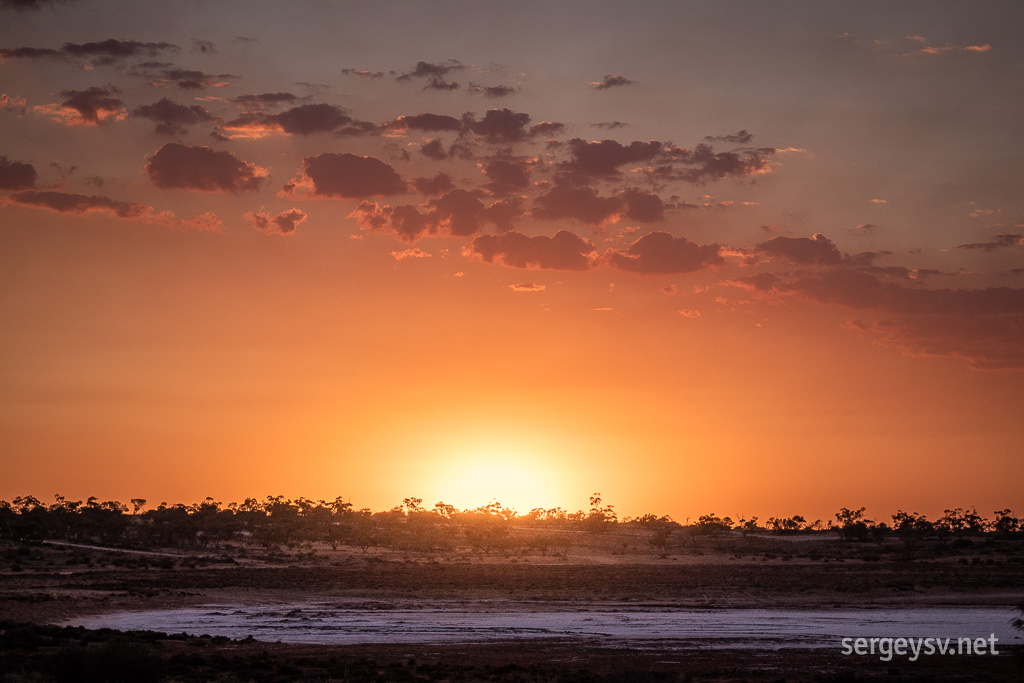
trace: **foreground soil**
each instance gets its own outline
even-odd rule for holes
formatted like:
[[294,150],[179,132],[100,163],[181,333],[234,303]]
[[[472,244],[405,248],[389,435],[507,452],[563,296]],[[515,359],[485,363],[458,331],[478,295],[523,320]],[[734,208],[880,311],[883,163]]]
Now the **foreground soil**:
[[633,606],[810,608],[931,605],[1016,605],[1024,598],[1024,563],[1017,561],[920,559],[912,561],[787,561],[716,554],[635,561],[579,555],[556,558],[477,557],[452,561],[432,557],[328,552],[241,558],[211,553],[178,556],[171,568],[105,550],[42,546],[20,552],[19,566],[0,570],[0,683],[84,681],[704,681],[1024,681],[1023,646],[1001,643],[999,656],[922,657],[917,660],[843,656],[839,647],[814,650],[793,648],[774,651],[696,648],[685,650],[625,649],[572,640],[542,640],[456,645],[375,645],[311,646],[139,632],[125,633],[60,626],[72,617],[122,610],[185,606],[213,602],[290,601],[334,596],[382,599],[516,600],[545,605],[616,601]]

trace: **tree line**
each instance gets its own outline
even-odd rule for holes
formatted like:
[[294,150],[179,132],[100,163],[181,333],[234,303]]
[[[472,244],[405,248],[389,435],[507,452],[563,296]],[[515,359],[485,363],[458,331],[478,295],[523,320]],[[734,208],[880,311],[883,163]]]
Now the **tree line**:
[[[803,516],[737,519],[708,514],[682,524],[665,515],[648,514],[622,518],[596,493],[590,497],[590,509],[571,512],[558,508],[536,508],[523,515],[496,502],[463,511],[441,501],[428,509],[421,498],[410,497],[389,510],[375,512],[367,508],[357,509],[340,497],[331,501],[269,496],[263,501],[252,498],[226,506],[210,497],[195,505],[162,503],[148,508],[146,499],[131,499],[130,504],[93,498],[75,502],[57,494],[49,505],[32,496],[19,496],[11,502],[0,500],[0,538],[16,541],[58,540],[83,543],[124,544],[148,547],[218,547],[228,542],[257,544],[269,548],[310,542],[326,543],[335,549],[343,545],[363,549],[380,546],[418,550],[438,550],[467,545],[485,551],[506,546],[512,527],[602,533],[621,526],[649,530],[651,545],[663,546],[674,532],[683,530],[693,537],[702,536],[834,533],[848,541],[880,540],[893,535],[907,540],[934,535],[987,534],[1005,536],[1024,534],[1024,522],[1009,509],[997,510],[987,519],[974,508],[949,508],[935,521],[915,512],[897,511],[889,522],[866,519],[865,508],[840,508],[833,520],[808,522]],[[540,535],[530,542],[542,544],[541,550],[559,542],[557,537]]]

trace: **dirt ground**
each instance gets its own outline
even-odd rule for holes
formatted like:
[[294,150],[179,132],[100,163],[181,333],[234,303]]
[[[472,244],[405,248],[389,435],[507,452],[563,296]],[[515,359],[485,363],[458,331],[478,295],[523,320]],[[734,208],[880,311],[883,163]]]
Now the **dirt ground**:
[[1024,599],[1024,564],[1013,548],[1006,552],[906,560],[894,557],[859,559],[842,549],[807,555],[805,548],[747,555],[711,549],[639,557],[621,551],[621,539],[603,539],[604,547],[575,548],[562,553],[529,556],[470,553],[447,558],[421,554],[301,548],[279,553],[180,552],[138,554],[53,545],[0,548],[6,563],[0,565],[0,683],[109,680],[201,681],[685,681],[1024,681],[1024,646],[1007,645],[998,656],[922,657],[915,661],[843,656],[839,648],[762,650],[695,647],[684,649],[633,649],[562,639],[460,644],[295,645],[141,632],[128,633],[60,626],[67,620],[82,615],[216,603],[286,602],[331,597],[376,599],[509,600],[570,609],[573,603],[616,602],[629,606],[818,608],[945,605],[1017,605]]

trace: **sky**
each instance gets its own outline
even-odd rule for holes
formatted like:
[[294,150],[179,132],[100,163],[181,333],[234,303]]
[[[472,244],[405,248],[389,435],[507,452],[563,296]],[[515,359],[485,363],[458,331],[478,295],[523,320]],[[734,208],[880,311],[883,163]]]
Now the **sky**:
[[580,509],[596,491],[621,514],[830,517],[840,507],[864,507],[879,520],[900,509],[936,516],[951,507],[1024,508],[1024,138],[1017,134],[1024,109],[1024,7],[1018,2],[330,2],[152,2],[3,0],[0,14],[0,499],[24,495],[179,502],[273,496],[349,499],[357,508],[388,509],[410,496],[470,509],[496,500],[523,513],[535,507]]

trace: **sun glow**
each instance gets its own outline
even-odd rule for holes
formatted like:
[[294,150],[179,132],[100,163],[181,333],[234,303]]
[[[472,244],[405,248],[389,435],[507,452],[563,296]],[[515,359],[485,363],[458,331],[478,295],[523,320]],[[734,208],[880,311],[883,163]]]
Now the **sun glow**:
[[444,502],[461,509],[471,509],[497,501],[505,508],[515,508],[521,515],[536,507],[552,507],[561,496],[551,471],[537,456],[512,445],[499,446],[489,445],[481,447],[466,447],[452,454],[439,474],[435,487]]

